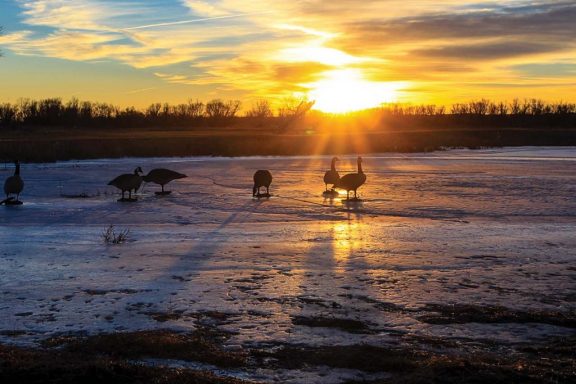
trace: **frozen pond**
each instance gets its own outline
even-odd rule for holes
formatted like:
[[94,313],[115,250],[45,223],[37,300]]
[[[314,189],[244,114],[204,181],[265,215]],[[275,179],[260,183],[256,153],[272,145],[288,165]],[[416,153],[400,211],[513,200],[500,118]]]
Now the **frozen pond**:
[[[105,159],[44,164],[22,164],[22,175],[26,184],[20,207],[0,207],[0,329],[2,342],[29,344],[58,333],[120,331],[158,328],[193,329],[200,313],[220,313],[226,319],[218,326],[235,332],[229,345],[251,345],[261,343],[305,343],[316,345],[369,343],[379,345],[398,342],[398,337],[427,336],[471,340],[495,339],[508,344],[574,333],[574,329],[550,318],[574,315],[576,297],[576,148],[508,148],[478,151],[458,150],[425,154],[388,154],[363,156],[367,182],[359,191],[363,202],[345,203],[340,199],[324,200],[322,177],[330,162],[330,157]],[[146,184],[135,203],[117,203],[118,191],[106,184],[119,173],[130,173],[138,165],[146,172],[155,167],[167,167],[189,175],[168,185],[172,195],[156,197],[157,185]],[[252,199],[252,173],[258,169],[269,169],[274,177],[270,199]],[[352,319],[368,328],[357,332],[326,326],[307,326],[311,319]],[[128,244],[106,245],[100,235],[111,224],[130,231]],[[466,312],[484,309],[495,312],[509,311],[509,317],[466,319]],[[341,174],[355,171],[355,157],[343,156],[337,166]],[[0,167],[0,179],[5,179],[13,169]],[[534,321],[518,320],[526,313],[534,314]]]

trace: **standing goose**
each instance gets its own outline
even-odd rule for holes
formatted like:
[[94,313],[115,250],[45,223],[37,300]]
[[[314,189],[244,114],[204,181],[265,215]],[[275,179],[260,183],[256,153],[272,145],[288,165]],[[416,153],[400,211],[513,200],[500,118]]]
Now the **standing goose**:
[[[337,172],[335,167],[336,161],[339,161],[339,158],[335,157],[333,157],[331,161],[331,169],[328,171],[326,171],[324,176],[325,190],[324,194],[328,194],[334,191],[334,188],[340,179],[339,173]],[[327,185],[329,184],[333,184],[332,191],[328,191]]]
[[[140,167],[137,167],[132,174],[123,174],[118,176],[107,184],[116,187],[122,191],[122,198],[117,201],[137,201],[131,197],[132,190],[137,190],[140,186],[142,182],[142,178],[139,173],[144,173]],[[127,190],[129,194],[128,199],[125,199],[124,194]]]
[[142,177],[143,181],[148,182],[152,182],[161,185],[161,192],[155,192],[155,194],[160,195],[166,195],[171,193],[171,191],[164,191],[164,185],[174,180],[183,178],[187,177],[186,175],[172,170],[162,168],[158,168],[152,170],[146,175]]
[[[19,195],[22,191],[24,187],[24,182],[20,175],[20,164],[18,160],[14,160],[15,168],[14,175],[9,177],[5,180],[4,187],[4,191],[6,195],[6,199],[1,203],[10,204],[22,204],[19,200]],[[16,194],[16,199],[14,202],[14,198],[9,196],[11,194]]]
[[354,199],[357,199],[357,189],[361,186],[366,182],[366,176],[363,172],[362,167],[362,159],[359,155],[357,161],[358,173],[352,173],[344,175],[339,181],[336,187],[343,189],[347,191],[347,199],[349,199],[349,192],[354,190]]
[[[267,170],[259,170],[255,172],[253,177],[254,181],[253,196],[262,197],[270,197],[269,191],[269,187],[272,181],[272,177],[271,173]],[[266,194],[260,194],[260,188],[265,186],[266,190]]]

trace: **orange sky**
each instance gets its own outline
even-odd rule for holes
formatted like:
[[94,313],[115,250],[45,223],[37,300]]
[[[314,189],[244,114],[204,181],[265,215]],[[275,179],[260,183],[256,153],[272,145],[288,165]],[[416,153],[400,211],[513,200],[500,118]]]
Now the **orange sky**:
[[327,111],[341,111],[374,106],[384,102],[428,103],[447,104],[481,98],[508,100],[515,98],[540,98],[550,101],[576,101],[576,3],[569,1],[370,1],[341,0],[328,2],[316,0],[282,2],[258,0],[245,1],[233,0],[209,1],[179,0],[120,1],[100,0],[2,0],[0,22],[4,29],[0,44],[4,56],[0,61],[0,102],[15,102],[18,98],[69,97],[143,107],[154,102],[178,103],[191,99],[233,98],[242,100],[247,108],[255,99],[264,98],[278,102],[291,95],[316,100],[316,108]]

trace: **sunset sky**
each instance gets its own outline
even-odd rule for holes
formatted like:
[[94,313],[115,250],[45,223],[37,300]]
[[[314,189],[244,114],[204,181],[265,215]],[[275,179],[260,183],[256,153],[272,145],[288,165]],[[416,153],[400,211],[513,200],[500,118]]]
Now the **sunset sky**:
[[469,1],[465,0],[415,1],[400,0],[378,1],[335,0],[245,1],[143,0],[139,1],[93,0],[0,0],[0,24],[3,28],[0,44],[3,56],[0,60],[0,102],[13,102],[20,98],[69,97],[143,107],[153,102],[184,102],[189,99],[240,99],[247,105],[260,98],[279,100],[290,95],[305,96],[317,101],[316,108],[329,111],[369,107],[384,102],[432,103],[445,104],[485,97],[495,101],[536,97],[551,101],[576,101],[576,1]]

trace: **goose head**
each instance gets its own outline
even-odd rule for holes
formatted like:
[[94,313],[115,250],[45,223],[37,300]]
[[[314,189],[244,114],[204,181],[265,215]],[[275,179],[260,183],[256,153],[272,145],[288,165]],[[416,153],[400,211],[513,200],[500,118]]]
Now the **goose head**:
[[136,175],[140,173],[143,173],[143,169],[142,171],[141,167],[137,167],[134,171],[134,175],[135,173]]

